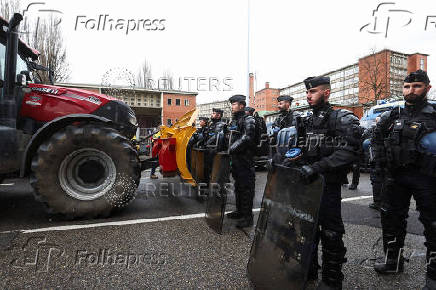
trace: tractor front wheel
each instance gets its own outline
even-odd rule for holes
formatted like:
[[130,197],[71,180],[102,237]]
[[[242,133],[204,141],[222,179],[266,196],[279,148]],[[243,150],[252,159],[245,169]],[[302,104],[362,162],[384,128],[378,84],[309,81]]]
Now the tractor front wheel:
[[105,217],[109,215],[113,209],[123,207],[133,200],[139,183],[140,175],[140,165],[137,152],[132,146],[129,140],[121,135],[114,129],[108,128],[101,124],[88,123],[77,126],[70,125],[55,134],[38,148],[37,153],[32,161],[32,170],[31,183],[34,189],[36,198],[45,203],[50,213],[58,213],[70,218],[77,218],[81,217],[92,218],[99,216]]

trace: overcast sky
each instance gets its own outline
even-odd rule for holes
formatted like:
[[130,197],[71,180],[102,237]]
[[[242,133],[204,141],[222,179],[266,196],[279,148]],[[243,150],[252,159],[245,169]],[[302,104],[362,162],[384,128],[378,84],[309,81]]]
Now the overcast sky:
[[[200,91],[196,102],[201,103],[225,99],[236,93],[247,94],[247,75],[248,69],[256,74],[256,85],[258,90],[263,88],[265,81],[269,81],[271,87],[280,88],[300,81],[309,76],[321,74],[358,61],[359,57],[366,55],[374,48],[378,50],[385,48],[407,53],[419,52],[429,54],[428,69],[430,79],[436,80],[436,0],[394,1],[382,7],[376,14],[378,21],[375,31],[373,12],[382,1],[284,1],[274,0],[262,1],[250,0],[232,1],[228,0],[212,1],[177,0],[143,1],[96,1],[84,0],[66,1],[62,0],[52,1],[47,0],[43,6],[34,6],[28,13],[38,14],[38,9],[57,9],[63,13],[61,24],[71,70],[70,82],[100,84],[105,82],[129,85],[128,77],[124,76],[119,80],[120,71],[136,76],[140,64],[146,58],[152,66],[152,76],[155,81],[166,71],[170,71],[177,80],[181,79],[182,89],[195,91],[200,80]],[[126,32],[126,26],[110,29],[108,19],[116,23],[119,18],[124,25],[132,18],[131,25],[137,25],[135,30]],[[141,19],[163,20],[155,23],[156,31],[143,30]],[[98,21],[99,15],[107,15],[105,31],[90,28]],[[389,17],[388,36],[385,35],[387,17]],[[216,85],[209,91],[209,81]],[[430,17],[425,31],[427,16],[435,16]],[[33,1],[21,1],[25,5]],[[360,32],[365,23],[369,25]],[[189,81],[184,78],[196,78]],[[142,29],[137,29],[139,22]]]

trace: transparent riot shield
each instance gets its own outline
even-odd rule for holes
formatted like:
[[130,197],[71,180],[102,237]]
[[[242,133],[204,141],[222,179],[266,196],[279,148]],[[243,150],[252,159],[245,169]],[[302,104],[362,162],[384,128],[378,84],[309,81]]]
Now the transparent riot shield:
[[222,233],[223,223],[224,216],[227,199],[227,186],[230,180],[230,154],[223,152],[215,153],[209,187],[208,198],[206,204],[206,209],[205,216],[207,224],[215,231],[220,234]]
[[205,169],[205,159],[206,149],[192,148],[191,151],[191,160],[190,164],[191,170],[191,174],[193,178],[197,184],[203,183],[207,183],[207,179]]
[[299,169],[276,165],[270,171],[267,178],[267,183],[263,198],[261,211],[257,224],[253,243],[247,268],[249,277],[254,287],[260,289],[304,289],[312,257],[318,215],[324,184],[323,177],[319,176],[313,183],[305,184],[301,179]]

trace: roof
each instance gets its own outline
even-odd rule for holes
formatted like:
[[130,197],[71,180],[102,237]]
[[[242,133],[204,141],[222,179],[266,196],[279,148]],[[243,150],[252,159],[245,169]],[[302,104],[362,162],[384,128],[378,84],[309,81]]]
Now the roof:
[[158,93],[177,94],[194,95],[198,95],[198,92],[179,91],[177,90],[161,90],[151,89],[136,87],[114,86],[105,86],[96,84],[92,84],[70,83],[56,83],[56,85],[66,87],[88,88],[101,89],[112,89],[127,90],[144,91],[142,92]]

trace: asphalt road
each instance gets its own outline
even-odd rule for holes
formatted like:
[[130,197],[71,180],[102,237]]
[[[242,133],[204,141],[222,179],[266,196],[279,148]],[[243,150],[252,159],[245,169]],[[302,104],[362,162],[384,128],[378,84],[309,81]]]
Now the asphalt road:
[[[66,221],[59,217],[46,214],[43,206],[33,199],[31,188],[26,180],[6,180],[0,187],[0,288],[7,288],[197,288],[252,288],[246,273],[246,266],[254,234],[252,228],[245,231],[237,230],[231,221],[225,221],[224,235],[218,235],[208,227],[202,217],[205,205],[194,197],[194,193],[177,178],[150,180],[144,171],[136,199],[126,208],[107,219]],[[358,190],[352,192],[343,187],[343,217],[346,228],[345,242],[348,249],[347,256],[348,262],[344,267],[345,274],[344,289],[415,289],[424,284],[425,252],[422,234],[423,228],[418,221],[414,203],[411,205],[405,251],[410,260],[406,267],[405,273],[391,277],[377,276],[372,269],[374,258],[382,256],[380,221],[379,213],[369,208],[371,189],[367,173],[362,175]],[[258,172],[256,176],[256,191],[255,208],[259,208],[266,180],[266,172]],[[234,209],[234,199],[230,197],[227,210]]]

